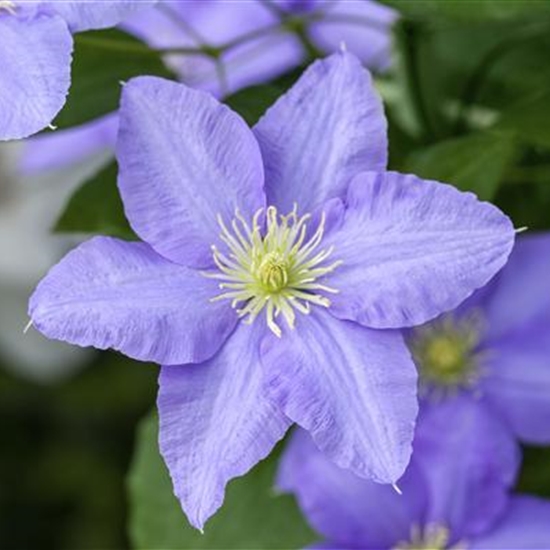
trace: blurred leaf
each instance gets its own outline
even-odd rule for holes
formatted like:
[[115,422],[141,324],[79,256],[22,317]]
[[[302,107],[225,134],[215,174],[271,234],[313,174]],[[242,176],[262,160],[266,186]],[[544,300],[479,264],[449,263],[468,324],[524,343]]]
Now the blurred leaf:
[[[485,128],[497,118],[498,111],[538,90],[547,91],[550,87],[550,65],[546,62],[550,48],[550,18],[543,17],[525,21],[511,19],[497,20],[463,21],[454,19],[424,18],[404,21],[397,28],[397,46],[392,75],[402,89],[406,86],[419,93],[436,138],[458,135],[457,117],[460,113],[462,130],[466,115],[470,124],[466,125],[473,129]],[[414,29],[413,53],[404,40],[403,29]],[[411,58],[416,66],[416,71],[411,71]],[[469,120],[475,111],[477,120]],[[418,115],[418,99],[414,104]],[[415,76],[416,82],[411,82],[411,75]],[[477,114],[483,115],[479,124]],[[408,70],[403,79],[404,67]],[[467,2],[470,7],[475,3]]]
[[121,83],[135,76],[149,74],[172,78],[172,74],[165,66],[160,56],[138,40],[119,30],[111,29],[77,34],[74,38],[75,42],[72,69],[72,83],[67,103],[54,122],[56,126],[67,127],[81,124],[118,109]]
[[471,191],[477,194],[480,199],[489,200],[493,198],[500,184],[507,169],[514,159],[515,155],[515,141],[508,136],[495,133],[480,133],[444,141],[414,153],[409,158],[405,166],[406,170],[419,176],[453,184],[463,191]]
[[271,105],[292,86],[301,75],[306,67],[298,67],[265,84],[252,86],[242,89],[224,99],[224,102],[232,109],[241,115],[245,120],[249,126],[253,126]]
[[[111,427],[125,421],[128,415],[135,415],[137,410],[142,410],[145,404],[154,402],[156,394],[156,382],[158,375],[158,365],[138,362],[114,351],[107,351],[97,356],[95,364],[82,372],[68,383],[58,388],[56,394],[54,411],[61,416],[69,410],[71,414],[71,421],[77,423],[85,419],[89,421],[101,416],[111,416]],[[127,391],[129,382],[133,391]],[[97,396],[101,396],[100,403]]]
[[495,127],[502,130],[514,133],[517,137],[530,144],[535,146],[539,146],[550,149],[550,91],[530,99],[522,101],[504,111],[500,119]]
[[65,210],[55,226],[55,231],[62,232],[72,232],[98,234],[117,237],[128,240],[138,239],[125,218],[122,201],[119,194],[116,182],[117,174],[117,162],[112,162],[95,176],[80,187],[71,198]]
[[245,120],[249,126],[253,126],[270,106],[285,92],[282,89],[272,85],[259,85],[243,89],[228,97],[224,101],[229,107],[241,115]]
[[130,533],[135,548],[147,550],[166,549],[237,549],[242,550],[281,549],[302,548],[317,538],[306,525],[293,499],[287,495],[275,495],[273,489],[273,479],[276,468],[276,452],[257,466],[247,475],[230,483],[223,506],[217,514],[208,522],[203,535],[190,527],[172,491],[170,479],[158,450],[157,416],[152,414],[142,422],[138,435],[136,451],[128,482],[131,506]]
[[515,227],[528,227],[530,231],[541,230],[550,230],[550,217],[547,212],[550,212],[550,185],[532,184],[528,182],[522,185],[505,185],[501,187],[495,201],[496,205],[512,218]]
[[543,497],[550,497],[550,448],[544,448],[528,447],[524,449],[522,466],[517,489],[520,492],[524,492],[537,495]]
[[422,19],[437,18],[472,22],[486,20],[509,20],[528,19],[550,16],[550,3],[545,1],[507,0],[479,0],[475,1],[455,0],[383,0],[385,4],[392,6],[407,16]]

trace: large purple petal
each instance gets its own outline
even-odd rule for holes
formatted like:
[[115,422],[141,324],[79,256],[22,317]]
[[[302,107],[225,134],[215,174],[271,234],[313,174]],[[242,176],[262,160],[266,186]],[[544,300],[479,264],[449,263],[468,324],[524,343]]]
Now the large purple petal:
[[492,284],[492,293],[485,302],[483,309],[487,327],[487,340],[494,341],[505,339],[515,331],[524,328],[528,325],[544,325],[548,327],[548,313],[550,309],[550,238],[550,232],[531,234],[519,237],[505,269],[500,273]]
[[172,478],[175,492],[191,524],[200,529],[222,504],[226,483],[235,477],[240,476],[269,454],[276,442],[282,438],[291,423],[279,409],[262,396],[262,381],[259,352],[259,340],[264,332],[258,324],[251,326],[241,322],[218,354],[204,364],[163,367],[161,371],[158,404],[160,416],[160,446]]
[[472,548],[479,549],[493,550],[497,549],[504,550],[542,550],[550,548],[550,501],[528,496],[517,496],[512,499],[506,514],[490,532],[472,541]]
[[138,77],[124,86],[120,114],[120,127],[117,151],[119,164],[119,185],[127,216],[135,232],[166,258],[191,267],[204,267],[212,264],[211,245],[218,240],[219,228],[217,216],[221,216],[226,223],[233,219],[237,208],[248,217],[264,205],[263,168],[259,149],[253,135],[239,116],[206,93],[193,90],[183,85],[153,77]]
[[235,326],[236,316],[227,303],[208,301],[219,292],[216,284],[199,273],[165,260],[144,243],[130,243],[110,238],[98,237],[85,243],[67,255],[42,281],[31,298],[29,314],[35,327],[48,337],[83,346],[93,346],[100,349],[113,348],[133,358],[168,364],[199,362],[211,357],[225,340]]
[[381,103],[373,87],[369,73],[361,67],[360,62],[351,54],[339,53],[311,65],[295,85],[270,108],[254,129],[262,150],[266,172],[266,191],[269,202],[284,211],[290,211],[296,202],[301,212],[312,211],[328,199],[342,195],[352,177],[360,171],[385,169],[387,160],[386,122]]
[[400,334],[392,331],[372,331],[354,323],[337,320],[318,307],[307,317],[299,317],[295,331],[286,331],[282,338],[268,337],[264,343],[263,361],[265,369],[266,391],[290,418],[309,431],[322,451],[340,467],[349,469],[361,476],[385,483],[394,483],[402,474],[409,460],[415,419],[417,411],[416,394],[416,370]]
[[140,10],[153,7],[159,0],[40,0],[40,7],[44,12],[59,14],[67,23],[72,33],[88,30],[113,27]]
[[518,447],[505,425],[480,402],[467,395],[458,395],[438,403],[426,404],[421,408],[414,445],[414,459],[423,470],[430,488],[431,503],[426,522],[448,526],[456,540],[485,532],[504,511],[508,502],[508,493],[514,482],[518,471],[520,458]]
[[293,434],[280,463],[277,484],[281,490],[294,493],[305,516],[313,527],[330,540],[339,543],[331,548],[344,547],[377,549],[395,547],[397,543],[409,539],[412,526],[423,524],[427,501],[425,482],[420,471],[411,463],[399,484],[403,495],[399,495],[393,487],[359,478],[349,471],[338,468],[320,452],[305,430],[298,430]]
[[0,97],[0,140],[20,139],[37,132],[48,126],[64,105],[70,84],[70,67],[72,55],[73,41],[66,24],[60,17],[38,16],[34,17],[14,16],[0,11],[0,60],[1,74]]
[[325,246],[334,245],[333,257],[344,261],[330,276],[330,285],[339,290],[332,300],[331,312],[340,318],[353,320],[373,328],[395,328],[419,324],[455,307],[477,288],[485,285],[505,263],[513,245],[515,233],[511,221],[491,204],[479,202],[473,194],[460,192],[452,186],[391,172],[371,173],[357,175],[350,186],[339,224],[333,222],[333,229],[325,239]]
[[[516,435],[525,442],[544,444],[550,444],[550,310],[546,310],[545,314],[534,322],[525,326],[523,330],[518,330],[486,349],[487,362],[485,366],[486,376],[482,378],[480,390],[499,416],[507,421]],[[545,296],[541,295],[541,302],[545,303]]]
[[91,157],[114,149],[118,124],[118,117],[113,113],[81,126],[33,137],[24,142],[20,167],[21,171],[26,174],[35,174],[50,170],[55,170],[79,163]]

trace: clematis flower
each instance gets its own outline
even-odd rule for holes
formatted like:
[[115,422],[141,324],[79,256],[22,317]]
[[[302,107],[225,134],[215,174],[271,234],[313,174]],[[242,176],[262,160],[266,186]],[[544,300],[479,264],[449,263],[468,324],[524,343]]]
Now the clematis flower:
[[488,285],[477,292],[453,312],[445,314],[424,326],[410,330],[408,340],[419,371],[421,391],[425,401],[444,401],[456,393],[463,393],[477,411],[477,403],[500,418],[515,437],[524,442],[539,444],[550,444],[550,279],[550,233],[521,236],[504,270]]
[[235,45],[224,50],[217,61],[206,55],[169,55],[167,61],[182,81],[191,86],[210,91],[217,96],[227,95],[245,87],[272,79],[304,63],[308,57],[308,46],[325,53],[336,51],[342,42],[371,70],[380,71],[387,70],[391,63],[392,27],[398,16],[395,10],[370,0],[340,0],[329,2],[322,0],[246,0],[189,0],[183,3],[160,0],[156,9],[138,14],[124,23],[123,28],[156,48],[191,47],[221,48],[229,44]]
[[[239,90],[246,86],[262,83],[295,68],[305,61],[307,52],[297,36],[283,25],[282,19],[293,15],[311,18],[305,25],[309,37],[320,51],[333,52],[344,41],[349,51],[357,55],[368,68],[378,71],[386,70],[391,65],[391,29],[398,16],[394,10],[370,0],[304,1],[289,0],[267,3],[257,0],[187,0],[183,2],[160,0],[154,9],[139,11],[122,23],[121,28],[155,48],[200,47],[208,46],[214,48],[233,42],[248,34],[250,38],[222,55],[219,64],[206,55],[179,54],[166,56],[166,62],[182,82],[199,89],[205,89],[220,97]],[[115,136],[118,126],[118,118],[115,113],[72,129],[32,138],[26,143],[21,168],[24,174],[34,174],[80,162],[106,148],[114,148]]]
[[143,7],[152,6],[156,0],[119,0],[115,2],[100,0],[82,2],[77,0],[0,0],[0,63],[2,70],[0,93],[0,140],[19,139],[38,132],[49,125],[64,105],[70,84],[70,69],[73,45],[72,33],[93,29],[99,29],[113,26]]
[[151,76],[131,80],[123,89],[118,143],[119,187],[128,219],[143,243],[98,237],[82,245],[51,270],[30,300],[30,316],[35,327],[47,336],[82,345],[117,349],[134,358],[161,363],[159,399],[160,445],[180,501],[192,524],[200,528],[222,503],[225,484],[265,457],[294,421],[308,430],[324,453],[338,465],[380,482],[395,483],[408,463],[416,410],[416,371],[399,329],[420,323],[454,307],[493,276],[504,265],[515,238],[511,221],[496,208],[448,185],[387,171],[386,121],[369,74],[353,55],[342,52],[313,64],[251,131],[240,117],[209,94]]
[[319,549],[358,550],[446,550],[480,550],[541,549],[550,547],[550,501],[531,496],[509,493],[517,477],[519,462],[519,451],[502,425],[482,405],[473,405],[459,394],[435,409],[428,408],[421,410],[414,445],[415,450],[409,466],[400,483],[402,496],[388,486],[358,478],[349,472],[338,468],[321,453],[305,430],[294,433],[280,463],[277,484],[280,490],[294,493],[304,515],[314,529],[327,540],[312,546]]

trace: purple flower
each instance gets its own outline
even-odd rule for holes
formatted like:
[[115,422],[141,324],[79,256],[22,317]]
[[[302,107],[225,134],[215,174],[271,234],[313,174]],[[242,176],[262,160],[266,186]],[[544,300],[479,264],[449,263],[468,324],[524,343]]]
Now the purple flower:
[[120,0],[115,2],[100,0],[82,2],[77,0],[0,0],[0,65],[2,69],[2,84],[0,88],[0,140],[20,139],[37,132],[48,126],[64,105],[70,84],[70,69],[73,46],[72,33],[115,26],[124,18],[145,6],[151,6],[156,0]]
[[473,404],[461,396],[455,396],[446,402],[422,409],[419,417],[411,462],[399,485],[402,495],[389,486],[358,478],[349,472],[338,468],[321,453],[305,431],[299,430],[293,435],[280,464],[278,485],[281,490],[294,493],[305,516],[314,529],[327,539],[314,548],[345,550],[428,549],[432,550],[457,549],[550,549],[550,502],[530,496],[510,494],[519,467],[519,452],[503,426],[481,404]]
[[398,328],[421,323],[455,306],[486,282],[504,265],[515,238],[511,221],[496,208],[450,186],[386,171],[387,153],[386,122],[369,74],[352,54],[340,53],[313,64],[250,131],[242,119],[207,93],[155,77],[133,79],[123,89],[118,149],[119,185],[129,223],[144,242],[134,243],[98,237],[80,246],[49,272],[31,299],[30,314],[35,327],[49,337],[101,348],[114,348],[134,358],[161,362],[159,404],[161,449],[172,476],[176,492],[192,524],[198,527],[220,507],[227,481],[246,472],[269,452],[294,421],[307,429],[327,456],[340,466],[381,482],[395,483],[408,463],[416,410],[416,370]]
[[[295,31],[296,25],[300,25],[311,44],[323,52],[331,53],[338,50],[342,42],[370,69],[379,71],[389,68],[391,59],[391,29],[398,16],[394,10],[370,0],[340,0],[328,2],[324,0],[282,0],[267,2],[259,0],[238,1],[216,0],[190,0],[178,3],[160,1],[157,9],[138,15],[125,23],[124,28],[156,48],[199,47],[206,45],[217,48],[233,44],[221,56],[219,62],[205,55],[175,55],[168,58],[169,63],[185,84],[211,91],[218,96],[234,92],[243,87],[264,82],[300,65],[307,59],[307,47]],[[219,69],[220,65],[224,67],[223,73]],[[248,40],[240,40],[246,35]]]
[[[141,39],[154,48],[199,47],[205,44],[216,47],[233,42],[249,32],[256,35],[238,46],[229,49],[221,58],[223,70],[207,55],[168,55],[166,61],[183,82],[196,88],[208,90],[219,96],[271,79],[303,63],[306,55],[305,48],[295,34],[284,30],[280,15],[262,1],[190,0],[183,2],[168,2],[161,0],[155,9],[138,12],[122,24],[123,29]],[[311,21],[306,26],[310,37],[317,47],[326,52],[336,51],[342,42],[371,69],[382,70],[389,67],[391,59],[391,28],[397,17],[396,11],[369,0],[339,0],[334,2],[286,0],[272,4],[284,10],[283,14],[293,14],[310,17]],[[37,173],[75,163],[106,148],[113,148],[118,124],[118,117],[113,114],[76,128],[33,138],[26,143],[21,169],[26,173]]]
[[506,267],[490,284],[477,292],[454,312],[446,314],[422,327],[410,331],[408,340],[418,367],[422,393],[427,400],[444,400],[454,393],[459,392],[494,414],[506,423],[511,433],[524,442],[550,444],[550,287],[550,233],[525,236],[519,239]]

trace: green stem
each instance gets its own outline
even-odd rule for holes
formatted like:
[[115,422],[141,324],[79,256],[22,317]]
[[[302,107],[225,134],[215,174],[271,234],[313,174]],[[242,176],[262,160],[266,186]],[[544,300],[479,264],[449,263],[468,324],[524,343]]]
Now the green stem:
[[[79,35],[77,39],[79,43],[101,49],[126,53],[134,55],[152,56],[165,55],[205,55],[215,60],[220,58],[222,54],[253,40],[284,29],[294,33],[303,46],[310,58],[320,57],[322,54],[309,38],[307,31],[307,25],[311,23],[321,21],[325,23],[343,23],[367,26],[381,30],[387,30],[384,26],[365,18],[326,13],[322,11],[316,11],[303,15],[292,15],[278,8],[275,10],[280,18],[277,22],[241,35],[219,46],[210,46],[184,22],[178,19],[182,26],[182,31],[189,35],[193,32],[193,39],[202,41],[197,47],[187,46],[152,49],[144,44],[127,42],[122,40],[97,37],[85,34]],[[168,15],[175,17],[174,13],[165,10]]]
[[329,12],[322,12],[317,14],[317,17],[313,20],[317,20],[327,24],[345,24],[355,26],[367,27],[385,34],[388,32],[388,25],[363,16],[354,16],[343,14],[332,14]]
[[131,42],[117,39],[103,38],[82,34],[77,36],[77,42],[80,44],[106,50],[144,56],[157,56],[161,54],[177,53],[191,55],[202,55],[207,54],[207,48],[203,47],[199,48],[187,47],[159,49],[152,49],[144,44]]
[[181,29],[183,33],[190,37],[195,43],[201,46],[207,44],[207,40],[191,25],[183,18],[181,17],[179,12],[175,11],[171,5],[167,3],[160,2],[157,6],[157,9],[162,12],[173,21],[172,22]]
[[425,140],[434,135],[434,130],[424,96],[420,75],[419,58],[418,41],[420,34],[420,30],[417,23],[403,20],[400,24],[399,35],[403,43],[402,47],[406,84],[414,108],[424,134],[423,139]]

